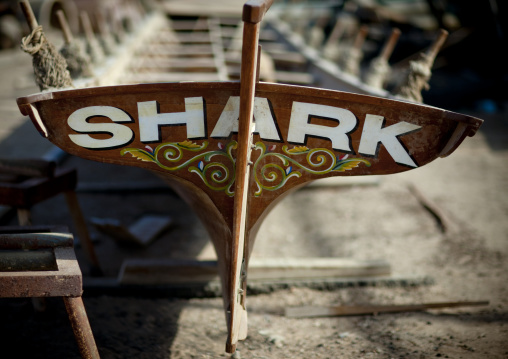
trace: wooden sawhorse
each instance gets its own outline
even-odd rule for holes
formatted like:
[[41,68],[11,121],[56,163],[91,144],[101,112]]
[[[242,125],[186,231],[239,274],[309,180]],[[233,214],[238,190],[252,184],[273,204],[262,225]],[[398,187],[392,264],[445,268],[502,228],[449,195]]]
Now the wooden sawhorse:
[[75,169],[58,169],[54,162],[35,159],[0,159],[0,204],[16,208],[20,227],[32,225],[31,221],[30,208],[36,204],[64,192],[68,207],[74,223],[80,241],[91,267],[91,275],[101,275],[102,273],[82,212],[79,205],[75,191],[77,183],[77,173]]
[[15,298],[22,297],[26,298],[53,297],[62,296],[82,358],[98,359],[99,355],[83,303],[82,298],[82,275],[73,248],[73,236],[60,228],[40,227],[2,227],[0,231],[0,298]]

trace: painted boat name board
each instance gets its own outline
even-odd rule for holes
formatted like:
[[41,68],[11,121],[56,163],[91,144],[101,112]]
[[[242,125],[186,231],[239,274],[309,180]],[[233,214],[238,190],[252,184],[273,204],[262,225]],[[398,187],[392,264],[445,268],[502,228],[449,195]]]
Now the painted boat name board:
[[[253,191],[257,197],[266,191],[286,190],[312,180],[339,175],[362,175],[395,173],[422,166],[439,157],[451,153],[465,137],[474,135],[482,121],[474,118],[426,106],[342,92],[287,85],[260,83],[256,86],[252,156]],[[224,192],[229,196],[234,196],[233,189],[239,112],[239,82],[183,83],[148,84],[93,88],[44,93],[18,99],[19,107],[53,143],[71,154],[98,161],[143,167],[183,178],[199,186],[203,185],[213,192]]]
[[[358,129],[358,120],[352,112],[343,108],[294,101],[292,105],[287,136],[287,143],[299,145],[306,145],[308,137],[317,137],[329,140],[334,150],[353,154],[350,134]],[[110,106],[88,106],[74,111],[67,119],[67,124],[75,133],[69,134],[69,138],[78,146],[94,150],[119,148],[129,144],[134,140],[135,131],[121,123],[135,123],[133,116],[123,109]],[[204,97],[189,97],[184,99],[185,112],[160,113],[158,101],[137,102],[139,141],[145,144],[162,143],[161,126],[186,126],[187,139],[207,139],[206,109]],[[407,150],[398,139],[399,137],[421,129],[420,126],[403,121],[384,127],[385,120],[383,116],[372,114],[366,114],[358,150],[359,154],[366,156],[377,157],[378,145],[382,144],[396,163],[413,167],[417,167]],[[262,140],[282,142],[275,116],[272,112],[269,99],[256,97],[254,107],[255,132]],[[230,96],[216,124],[211,132],[210,137],[218,139],[228,138],[238,131],[239,105],[239,96]],[[339,123],[334,127],[312,124],[312,118],[323,118]],[[112,136],[103,140],[90,136],[95,133],[108,133]],[[104,122],[88,122],[95,117],[105,118]],[[183,139],[169,139],[177,142]]]

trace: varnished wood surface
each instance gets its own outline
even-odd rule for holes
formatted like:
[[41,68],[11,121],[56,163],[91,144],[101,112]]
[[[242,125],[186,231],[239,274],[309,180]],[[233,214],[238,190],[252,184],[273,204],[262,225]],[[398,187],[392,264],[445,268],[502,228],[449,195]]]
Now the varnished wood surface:
[[255,90],[258,68],[258,57],[259,19],[258,23],[245,22],[243,36],[239,115],[238,136],[238,148],[236,162],[235,197],[234,201],[232,259],[229,275],[231,279],[230,306],[231,304],[229,323],[230,328],[226,344],[226,351],[231,353],[235,351],[237,341],[246,338],[246,322],[241,322],[246,320],[245,303],[245,295],[246,287],[245,278],[242,278],[242,272],[246,272],[248,254],[245,250],[248,243],[246,236],[246,228],[248,221],[248,211],[250,175],[252,168],[251,163],[254,109]]
[[[260,159],[261,149],[253,151],[251,160],[254,164],[259,159],[256,169],[260,170],[262,165],[277,160],[272,156],[266,156],[267,152],[283,154],[282,147],[292,148],[300,146],[286,142],[293,103],[297,102],[318,104],[346,109],[354,114],[358,121],[358,128],[350,133],[352,150],[351,157],[368,160],[370,166],[360,165],[351,170],[342,172],[334,171],[319,175],[303,171],[300,177],[288,180],[284,186],[276,190],[263,190],[260,196],[251,195],[258,190],[255,181],[251,181],[250,196],[251,205],[256,209],[250,214],[251,222],[258,218],[269,204],[285,192],[317,179],[333,176],[387,174],[405,171],[412,168],[395,162],[381,145],[377,157],[365,157],[358,153],[363,123],[367,114],[383,116],[386,122],[385,127],[404,121],[421,126],[421,130],[398,138],[419,167],[424,165],[443,155],[448,155],[460,144],[465,137],[474,135],[482,121],[475,118],[428,106],[362,95],[313,88],[265,83],[259,83],[256,87],[256,97],[268,99],[273,117],[280,134],[281,141],[261,140],[259,134],[254,134],[254,143],[261,142],[267,150],[264,157]],[[214,138],[210,136],[230,97],[239,95],[240,87],[238,82],[220,83],[178,83],[129,85],[80,89],[38,94],[18,99],[18,105],[23,113],[30,116],[37,127],[43,126],[50,141],[71,154],[96,161],[143,167],[158,172],[167,177],[178,177],[202,189],[223,215],[229,227],[232,223],[232,198],[224,193],[204,186],[202,180],[186,168],[170,172],[150,162],[145,162],[128,154],[122,156],[119,148],[103,150],[91,150],[76,145],[69,138],[69,134],[75,133],[66,123],[68,117],[78,109],[89,106],[110,106],[124,110],[132,117],[133,122],[122,124],[134,131],[134,140],[123,147],[144,149],[147,144],[140,142],[137,113],[137,102],[158,101],[161,113],[185,112],[184,99],[188,97],[203,97],[206,109],[206,124],[208,139],[189,140],[198,145],[208,142],[207,150],[223,151],[227,143],[238,140],[235,134],[227,138]],[[187,141],[186,126],[161,126],[161,143]],[[343,156],[347,153],[333,150],[329,139],[309,137],[305,145],[308,149],[321,148],[330,150],[337,156]],[[315,118],[313,123],[337,127],[337,121]],[[30,104],[36,109],[42,124],[36,120],[36,114],[32,112]],[[183,160],[191,159],[193,152],[185,153]],[[108,134],[95,134],[96,138],[108,138]],[[108,122],[103,116],[92,121]],[[252,173],[262,182],[262,173]],[[305,162],[305,155],[293,158]],[[233,172],[232,163],[224,163]],[[236,149],[231,152],[236,157]],[[149,145],[155,148],[157,143]]]
[[[248,167],[247,156],[238,156],[239,142],[246,151],[250,136],[249,126],[240,127],[239,132],[245,131],[242,140],[235,132],[224,138],[210,137],[231,97],[239,97],[241,91],[239,82],[212,82],[208,83],[163,83],[91,88],[50,92],[19,98],[18,104],[23,114],[29,115],[36,126],[50,141],[70,154],[96,161],[142,167],[156,172],[164,178],[196,212],[208,230],[217,253],[224,292],[224,304],[226,312],[231,309],[230,304],[237,299],[238,269],[238,261],[243,250],[234,240],[235,198],[238,192],[244,190],[234,186],[238,178],[232,176],[225,182],[231,186],[208,186],[198,174],[198,167],[211,184],[212,175],[206,173],[205,166],[215,161],[225,167],[230,174]],[[256,132],[252,137],[251,169],[246,182],[244,202],[239,213],[247,215],[243,222],[236,223],[246,234],[240,236],[246,244],[245,260],[251,253],[257,231],[270,209],[288,194],[316,179],[329,177],[396,173],[408,170],[413,167],[397,163],[383,145],[379,145],[375,156],[364,156],[359,152],[367,115],[381,116],[384,120],[383,129],[403,122],[417,126],[419,130],[405,134],[397,139],[419,168],[441,156],[448,155],[468,136],[473,136],[483,122],[479,119],[428,106],[356,94],[313,88],[265,83],[255,85],[255,97],[269,103],[269,113],[263,114],[272,118],[277,129],[279,140],[265,140]],[[121,147],[101,150],[84,148],[71,141],[69,135],[77,134],[68,125],[67,120],[75,111],[90,106],[108,106],[127,112],[132,121],[120,124],[129,128],[133,134],[133,140]],[[348,134],[350,151],[335,150],[329,138],[307,136],[304,143],[292,143],[287,140],[297,103],[318,105],[350,112],[358,124]],[[203,98],[206,123],[206,138],[188,139],[186,125],[160,126],[160,142],[146,144],[140,140],[138,102],[158,101],[158,114],[185,112],[185,98]],[[148,151],[145,146],[151,146],[152,150],[166,143],[183,144],[181,162],[190,162],[179,170],[167,170],[161,165],[169,165],[162,155],[158,163],[152,160],[146,161],[130,152],[122,154],[125,149]],[[343,171],[314,171],[346,157],[358,160],[356,165]],[[309,115],[308,123],[333,128],[342,124],[336,119]],[[233,350],[240,331],[229,323],[230,335],[228,340],[229,350]],[[89,117],[88,122],[111,123],[109,117]],[[112,135],[105,133],[90,135],[98,139],[107,139]],[[211,157],[198,157],[207,152],[215,154]],[[187,148],[202,148],[196,152]],[[298,171],[299,175],[288,177]]]

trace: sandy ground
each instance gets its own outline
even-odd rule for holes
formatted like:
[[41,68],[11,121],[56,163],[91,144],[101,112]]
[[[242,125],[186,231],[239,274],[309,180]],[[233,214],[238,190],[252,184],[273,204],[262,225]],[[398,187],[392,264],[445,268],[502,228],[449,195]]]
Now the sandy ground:
[[[253,257],[340,257],[358,259],[383,259],[391,263],[393,278],[430,277],[434,284],[353,287],[322,290],[294,287],[248,297],[249,333],[247,340],[238,344],[237,358],[508,358],[507,246],[508,222],[507,162],[508,158],[508,119],[506,115],[489,116],[477,114],[488,121],[474,138],[468,138],[455,153],[419,169],[379,179],[377,184],[366,186],[336,186],[306,188],[286,198],[268,217],[259,234]],[[226,327],[220,298],[183,299],[161,296],[149,296],[141,291],[135,295],[106,295],[85,290],[84,301],[99,350],[102,358],[211,358],[230,357],[224,353]],[[182,201],[170,193],[124,193],[112,191],[108,193],[79,192],[79,198],[85,216],[112,217],[128,223],[147,212],[167,214],[175,220],[174,226],[144,251],[120,247],[109,238],[91,228],[100,260],[109,275],[113,275],[125,257],[157,257],[178,258],[195,256],[207,243],[206,232]],[[46,313],[34,313],[29,299],[4,299],[0,301],[0,345],[2,358],[73,358],[79,356],[61,299],[51,298]],[[283,316],[285,307],[305,305],[405,304],[464,300],[489,300],[489,306],[370,316],[298,319]],[[16,112],[14,97],[32,92],[28,85],[10,93],[2,92],[2,121],[6,120],[10,128],[1,133],[0,146],[3,155],[26,157],[46,152],[50,148]],[[80,174],[80,185],[131,183],[157,184],[157,178],[143,171],[92,163],[69,157],[61,165],[76,167]],[[61,223],[72,227],[63,199],[57,197],[33,208],[34,224]],[[448,230],[443,233],[432,216],[409,190],[410,183],[440,208],[447,218]],[[81,249],[77,247],[78,257],[82,258]]]

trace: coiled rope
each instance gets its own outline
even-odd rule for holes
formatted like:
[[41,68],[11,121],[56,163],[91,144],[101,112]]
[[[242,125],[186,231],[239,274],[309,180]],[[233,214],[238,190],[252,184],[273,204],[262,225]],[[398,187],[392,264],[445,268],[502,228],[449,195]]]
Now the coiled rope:
[[368,85],[375,88],[383,88],[386,79],[390,71],[390,67],[388,63],[384,58],[380,57],[375,57],[371,62],[367,73],[366,73],[364,82]]
[[67,66],[72,78],[74,79],[82,77],[93,77],[93,71],[91,66],[91,62],[90,58],[82,48],[78,42],[75,39],[73,42],[63,45],[59,52],[64,58],[66,60]]
[[30,34],[22,39],[21,44],[21,49],[31,55],[33,60],[33,68],[36,82],[39,86],[40,90],[46,90],[52,88],[63,88],[72,86],[72,80],[69,73],[65,59],[60,55],[52,44],[47,41],[42,30],[42,26],[37,26]]
[[405,80],[398,90],[397,95],[403,98],[416,102],[422,103],[423,99],[421,92],[423,89],[428,90],[430,87],[428,83],[431,77],[431,72],[430,65],[432,60],[427,54],[420,53],[421,59],[417,61],[410,61],[408,72]]

